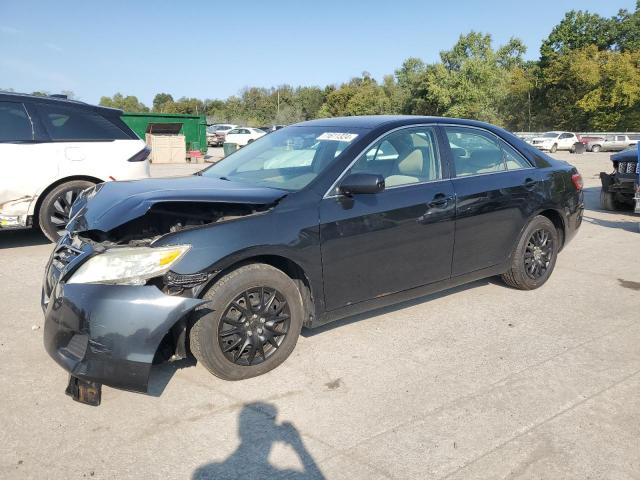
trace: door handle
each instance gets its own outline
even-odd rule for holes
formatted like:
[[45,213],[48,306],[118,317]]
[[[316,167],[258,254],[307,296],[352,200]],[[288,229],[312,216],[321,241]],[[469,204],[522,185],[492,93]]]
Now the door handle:
[[440,193],[435,195],[433,199],[428,205],[429,208],[443,208],[447,206],[449,202],[453,200],[453,197],[449,196],[447,196],[442,193]]
[[524,187],[527,189],[533,189],[536,187],[537,183],[537,181],[531,178],[526,178],[524,183]]

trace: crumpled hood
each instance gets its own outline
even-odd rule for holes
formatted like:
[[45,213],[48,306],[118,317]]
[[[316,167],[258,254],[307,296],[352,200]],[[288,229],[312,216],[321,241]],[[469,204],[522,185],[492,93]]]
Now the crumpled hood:
[[99,230],[107,232],[129,221],[142,216],[156,203],[165,202],[200,202],[246,204],[264,205],[273,203],[286,195],[287,191],[270,188],[250,186],[235,182],[209,177],[195,175],[188,177],[164,178],[129,181],[106,182],[86,191],[76,200],[71,211],[71,220],[66,228],[71,231]]

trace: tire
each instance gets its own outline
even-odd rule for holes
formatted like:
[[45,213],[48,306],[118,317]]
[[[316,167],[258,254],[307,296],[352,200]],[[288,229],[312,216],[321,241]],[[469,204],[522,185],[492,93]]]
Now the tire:
[[600,195],[600,205],[603,210],[610,211],[616,211],[621,209],[619,204],[616,200],[614,194],[610,192],[606,192],[605,190],[601,190]]
[[[267,264],[254,263],[243,266],[226,274],[210,287],[203,297],[211,302],[194,312],[197,318],[190,331],[190,345],[193,355],[214,375],[225,380],[241,380],[261,375],[275,368],[288,358],[296,344],[303,324],[304,312],[301,294],[293,280],[280,270]],[[262,355],[257,344],[262,343]],[[256,341],[255,348],[248,340]],[[288,315],[288,319],[277,320]],[[246,299],[250,302],[248,310]],[[248,296],[242,296],[249,290]]]
[[254,141],[254,139],[249,139],[247,143],[247,145],[253,143]]
[[554,144],[550,150],[551,153],[555,153],[557,150],[557,144]]
[[591,148],[591,152],[596,153],[600,152],[601,150],[601,146],[599,145],[593,145]]
[[[517,245],[511,261],[511,268],[502,275],[502,279],[508,286],[522,290],[532,290],[540,287],[548,280],[555,266],[559,246],[559,236],[555,225],[546,217],[539,215],[532,219],[525,229]],[[550,252],[546,253],[544,248],[537,253],[533,247],[540,239],[538,232],[545,233]],[[535,263],[539,265],[540,270],[536,269],[536,273],[540,272],[540,276],[532,273],[530,266]]]
[[40,205],[38,213],[38,225],[47,238],[53,242],[57,242],[64,230],[69,220],[69,213],[71,206],[81,191],[94,186],[93,182],[81,180],[76,180],[64,183],[56,187],[47,194]]

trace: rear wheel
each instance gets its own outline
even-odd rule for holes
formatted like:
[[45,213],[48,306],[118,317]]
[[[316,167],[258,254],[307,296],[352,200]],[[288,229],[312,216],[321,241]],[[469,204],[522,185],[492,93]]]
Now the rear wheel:
[[555,144],[551,147],[550,151],[551,153],[555,153],[557,150],[557,144]]
[[512,258],[511,268],[502,275],[503,282],[512,287],[523,290],[531,290],[542,286],[549,278],[555,266],[559,244],[559,237],[555,225],[546,217],[539,215],[530,222],[520,239]]
[[239,380],[261,375],[280,365],[292,352],[297,342],[303,321],[304,311],[300,292],[293,280],[280,270],[265,264],[249,264],[230,272],[213,285],[203,297],[211,302],[205,307],[209,311],[195,321],[190,333],[190,345],[193,354],[211,373],[225,380]]
[[38,215],[38,223],[41,229],[47,238],[53,242],[57,242],[59,238],[63,235],[66,226],[70,219],[69,215],[71,207],[73,203],[82,191],[95,185],[94,183],[82,180],[76,180],[59,185],[47,194],[41,204]]
[[599,145],[594,145],[591,147],[591,151],[594,153],[596,153],[600,152],[601,148],[601,146]]

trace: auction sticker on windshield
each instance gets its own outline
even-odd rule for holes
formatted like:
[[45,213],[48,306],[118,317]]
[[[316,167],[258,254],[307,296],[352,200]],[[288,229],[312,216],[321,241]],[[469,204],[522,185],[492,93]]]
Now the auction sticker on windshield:
[[317,137],[317,140],[341,141],[346,142],[350,142],[356,138],[359,134],[350,133],[330,132],[326,132]]

